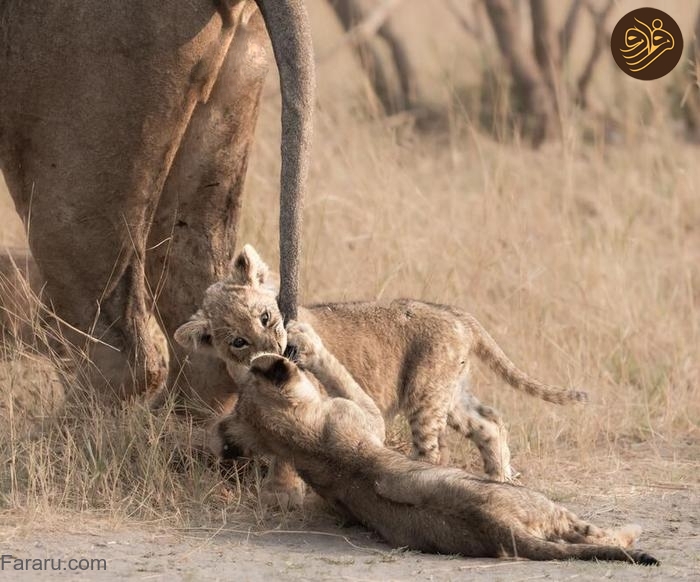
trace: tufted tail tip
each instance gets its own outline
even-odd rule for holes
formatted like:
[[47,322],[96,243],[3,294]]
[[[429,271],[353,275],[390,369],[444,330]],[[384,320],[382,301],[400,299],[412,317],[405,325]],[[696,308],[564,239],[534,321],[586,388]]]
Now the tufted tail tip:
[[645,566],[660,566],[660,561],[656,558],[644,552],[640,552],[632,555],[632,558],[635,564],[639,564]]

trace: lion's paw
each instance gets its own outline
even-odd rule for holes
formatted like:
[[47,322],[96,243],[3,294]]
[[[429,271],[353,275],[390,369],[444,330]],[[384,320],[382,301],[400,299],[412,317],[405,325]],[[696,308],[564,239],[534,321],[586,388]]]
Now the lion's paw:
[[498,479],[503,482],[515,485],[522,485],[521,479],[521,473],[510,465],[505,468],[503,479]]
[[322,341],[318,335],[310,325],[296,321],[290,321],[287,325],[287,330],[288,344],[294,347],[294,358],[298,365],[307,368],[311,368],[317,363],[319,355],[323,352],[324,348]]
[[302,507],[305,494],[305,485],[301,479],[296,479],[294,483],[287,483],[283,484],[270,482],[263,485],[260,495],[260,500],[263,505],[269,507],[277,507],[283,510],[290,510]]

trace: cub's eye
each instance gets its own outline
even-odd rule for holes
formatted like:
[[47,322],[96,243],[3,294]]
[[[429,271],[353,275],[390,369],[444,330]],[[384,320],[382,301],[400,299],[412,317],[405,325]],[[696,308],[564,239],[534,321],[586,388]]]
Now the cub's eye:
[[268,312],[266,311],[261,315],[260,319],[263,326],[267,326],[269,322],[270,318],[270,316]]
[[235,348],[239,349],[244,347],[248,345],[248,341],[241,337],[237,337],[229,342],[229,345]]

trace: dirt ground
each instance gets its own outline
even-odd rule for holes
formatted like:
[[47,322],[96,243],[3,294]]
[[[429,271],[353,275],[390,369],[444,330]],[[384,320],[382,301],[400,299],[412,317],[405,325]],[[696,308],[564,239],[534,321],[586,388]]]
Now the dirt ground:
[[553,562],[539,563],[525,561],[455,558],[391,550],[372,535],[359,528],[338,529],[327,514],[315,506],[306,512],[306,518],[290,515],[282,523],[269,520],[261,527],[212,530],[177,530],[147,526],[114,527],[106,522],[94,521],[17,525],[0,527],[1,553],[16,558],[106,559],[107,571],[14,572],[7,562],[0,578],[17,580],[44,580],[49,578],[93,580],[229,580],[252,581],[275,580],[405,580],[422,581],[463,579],[496,581],[509,580],[700,580],[700,490],[693,488],[674,489],[660,486],[608,491],[576,498],[566,505],[598,524],[614,525],[629,521],[638,522],[644,529],[639,545],[662,561],[659,569],[615,563]]
[[[0,433],[0,518],[0,582],[44,580],[355,580],[478,580],[700,580],[700,369],[698,365],[700,285],[700,176],[697,147],[665,132],[678,120],[643,121],[667,89],[666,81],[643,86],[621,74],[611,58],[603,61],[591,95],[631,126],[623,144],[609,144],[575,125],[563,148],[556,143],[535,152],[519,143],[498,143],[461,111],[457,88],[482,82],[482,54],[438,2],[405,2],[406,11],[397,11],[398,25],[410,38],[427,104],[448,110],[453,126],[443,135],[412,134],[410,120],[398,116],[381,125],[353,112],[367,86],[349,49],[320,64],[315,146],[306,206],[302,296],[306,302],[407,296],[472,309],[512,356],[540,378],[589,389],[592,401],[584,408],[559,408],[518,396],[476,370],[475,394],[501,411],[508,423],[515,467],[524,473],[523,481],[602,527],[636,522],[644,528],[638,546],[661,560],[660,568],[647,568],[617,563],[547,562],[456,558],[393,550],[362,528],[342,528],[312,500],[303,513],[259,517],[232,511],[218,519],[219,505],[204,505],[200,491],[182,478],[143,479],[149,459],[127,464],[133,450],[150,451],[153,434],[129,424],[122,448],[106,458],[100,480],[109,495],[97,495],[91,448],[65,440],[15,444],[8,429]],[[252,243],[271,263],[276,260],[279,157],[279,114],[276,81],[270,71],[249,170],[238,243]],[[340,30],[325,0],[308,0],[318,55],[324,56],[339,42]],[[14,559],[106,559],[104,571],[14,571]],[[0,175],[0,247],[27,246],[24,230]],[[698,2],[617,0],[611,22],[632,8],[652,4],[672,12],[689,36]],[[6,477],[17,450],[36,452],[34,462],[18,463],[14,474],[41,475],[15,483]],[[97,415],[86,420],[91,443],[118,426]],[[586,60],[591,31],[582,30],[571,53],[577,65]],[[181,514],[216,513],[206,528],[182,527]],[[163,512],[157,499],[161,482],[179,485],[163,498],[176,500]],[[156,523],[132,517],[142,509],[164,516]],[[75,463],[72,471],[55,470],[68,457]],[[7,386],[25,377],[15,372]],[[201,489],[211,492],[209,475]]]

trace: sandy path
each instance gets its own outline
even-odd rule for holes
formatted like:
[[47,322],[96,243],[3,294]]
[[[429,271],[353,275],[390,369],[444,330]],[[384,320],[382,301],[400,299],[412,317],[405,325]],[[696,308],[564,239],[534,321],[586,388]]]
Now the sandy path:
[[627,515],[645,527],[640,545],[662,561],[661,568],[647,568],[611,563],[537,563],[525,561],[475,560],[393,551],[360,528],[337,530],[325,516],[303,524],[288,520],[285,532],[252,530],[188,531],[127,527],[116,528],[96,522],[58,527],[49,525],[3,526],[0,530],[3,554],[21,558],[105,558],[108,571],[76,572],[14,572],[10,562],[0,574],[0,579],[28,581],[53,579],[100,580],[225,580],[248,581],[297,580],[409,580],[413,582],[437,580],[623,580],[700,580],[700,495],[697,490],[646,489],[637,495],[612,500],[604,495],[587,499],[584,507],[574,502],[567,505],[602,524],[621,523]]

